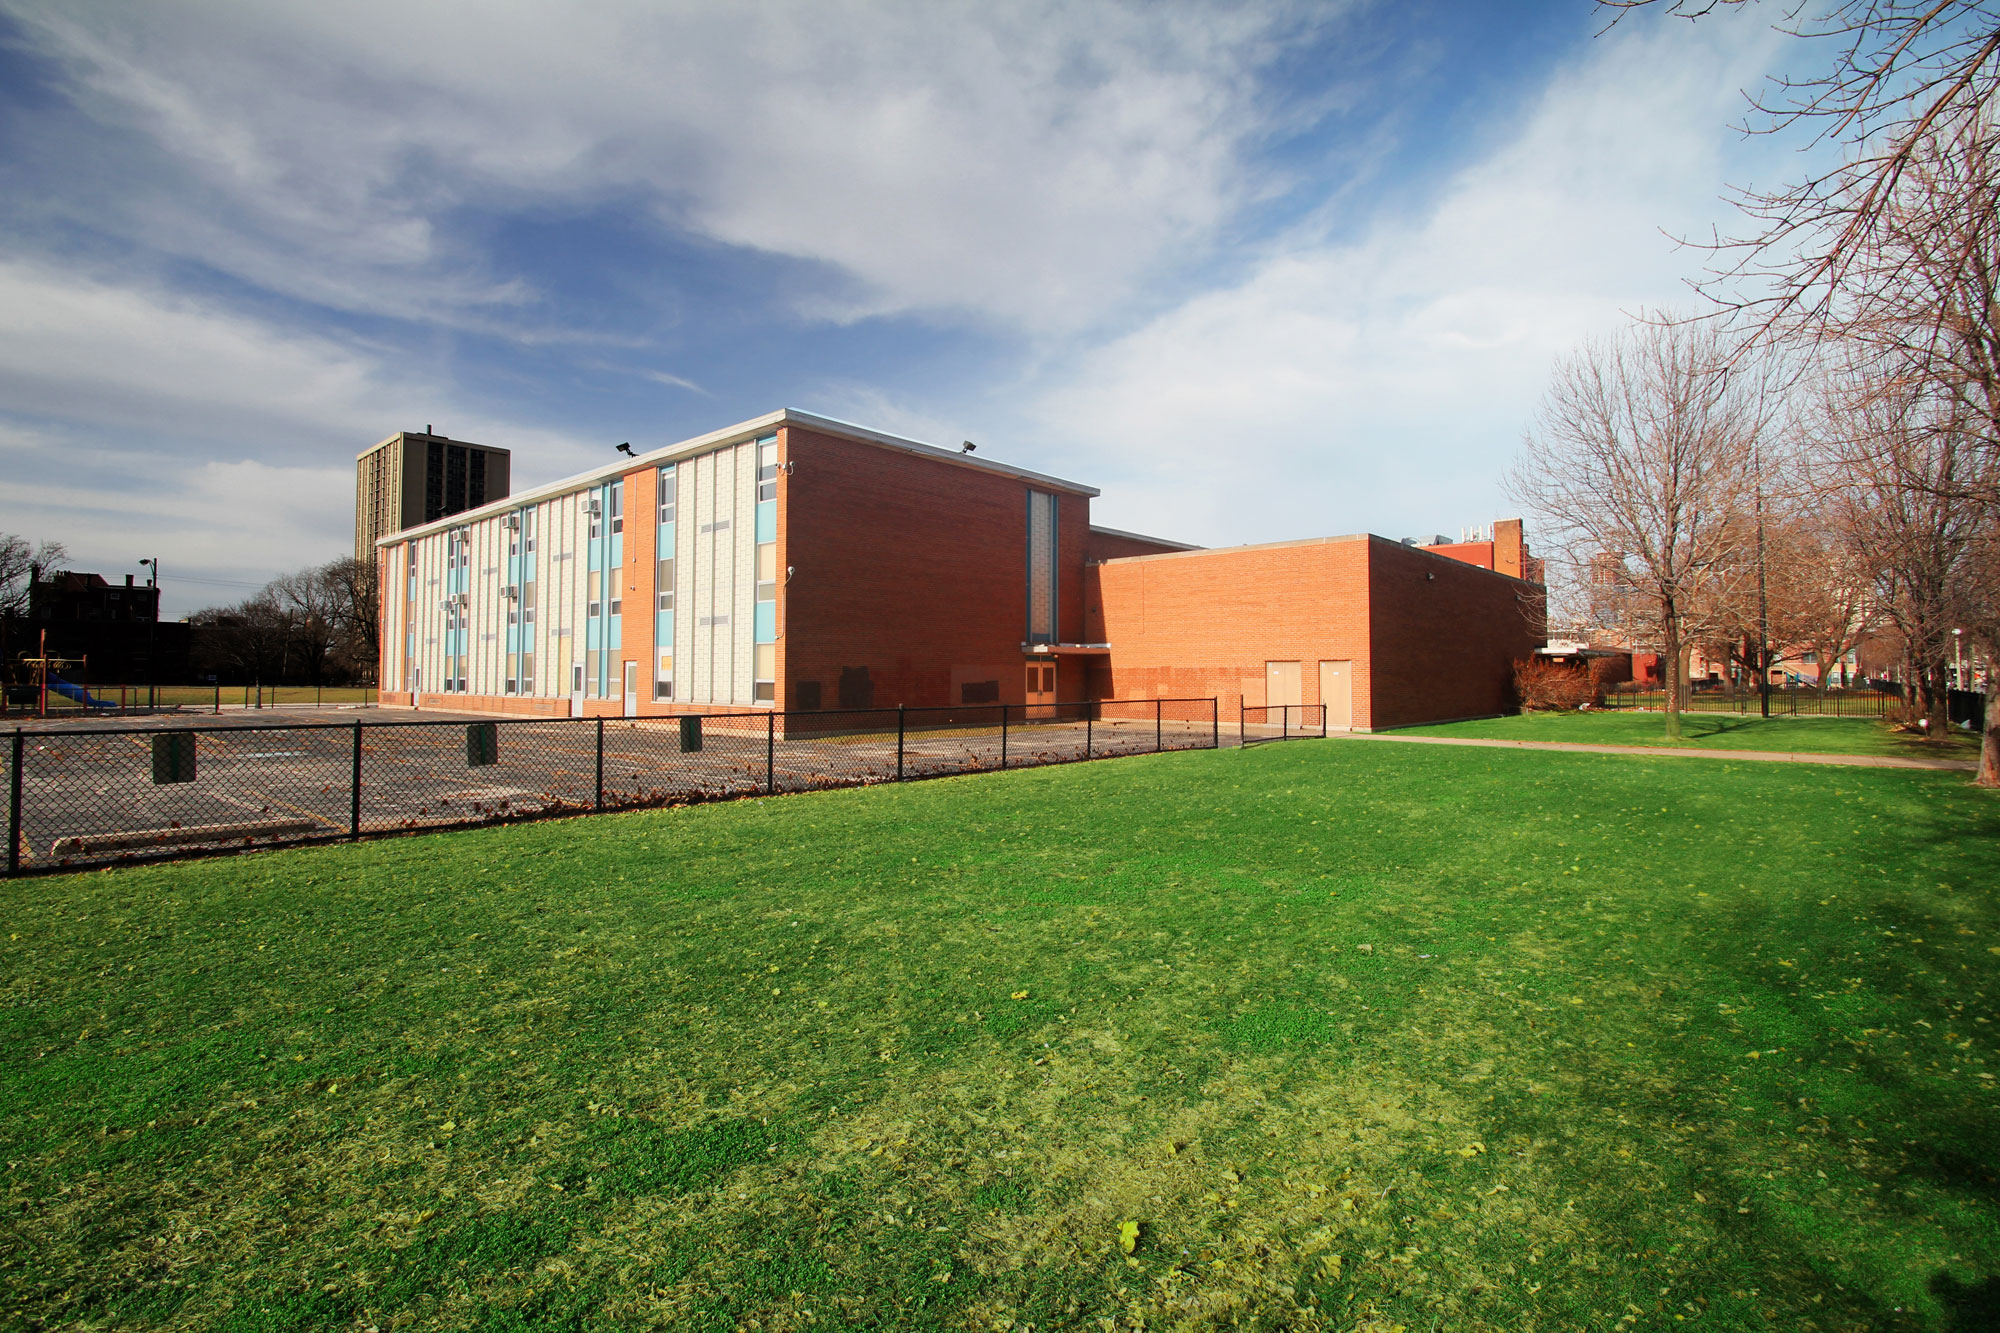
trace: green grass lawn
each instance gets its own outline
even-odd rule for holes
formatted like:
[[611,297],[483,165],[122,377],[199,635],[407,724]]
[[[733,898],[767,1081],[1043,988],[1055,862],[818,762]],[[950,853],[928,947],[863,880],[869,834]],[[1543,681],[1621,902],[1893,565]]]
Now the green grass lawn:
[[2000,1302],[1999,806],[1960,775],[1313,741],[540,824],[9,884],[0,941],[1,1326],[9,1329],[1190,1328],[1489,1330],[1986,1328]]
[[1594,711],[1586,712],[1546,712],[1402,729],[1395,734],[1636,746],[1670,746],[1803,753],[1977,760],[1979,737],[1955,731],[1948,738],[1934,743],[1920,736],[1899,733],[1886,721],[1871,719],[1683,713],[1681,739],[1667,739],[1663,714],[1646,712]]

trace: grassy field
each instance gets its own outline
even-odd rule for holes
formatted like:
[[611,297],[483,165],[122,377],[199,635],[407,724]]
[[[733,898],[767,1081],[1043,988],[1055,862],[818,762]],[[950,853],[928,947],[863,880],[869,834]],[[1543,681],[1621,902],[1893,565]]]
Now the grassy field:
[[1665,719],[1660,713],[1596,712],[1536,713],[1398,730],[1397,734],[1635,746],[1680,746],[1690,748],[1920,758],[1978,759],[1978,736],[1957,731],[1937,742],[1896,731],[1891,723],[1873,719],[1717,714],[1683,714],[1681,739],[1669,740],[1664,733]]
[[1236,1328],[1369,1330],[1976,1329],[2000,1313],[2000,1120],[1995,999],[2000,990],[2000,806],[1958,775],[1313,741],[550,823],[10,884],[0,934],[1,1327],[13,1329]]

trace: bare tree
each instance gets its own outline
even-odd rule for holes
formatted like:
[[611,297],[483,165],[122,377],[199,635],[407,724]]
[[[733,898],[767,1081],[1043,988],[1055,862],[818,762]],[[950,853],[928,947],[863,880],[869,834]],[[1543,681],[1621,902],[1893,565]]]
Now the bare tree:
[[[1879,265],[1907,177],[1926,154],[1926,144],[1979,132],[2000,83],[2000,5],[1989,0],[1806,0],[1783,8],[1779,28],[1828,52],[1823,73],[1803,79],[1777,79],[1752,97],[1751,133],[1805,132],[1813,144],[1835,146],[1838,160],[1830,168],[1774,190],[1739,190],[1736,203],[1753,225],[1743,237],[1715,237],[1705,244],[1716,258],[1705,291],[1725,307],[1757,309],[1766,327],[1794,331],[1841,325],[1847,296],[1883,275],[1859,272]],[[1678,18],[1703,19],[1722,9],[1745,8],[1744,0],[1599,0],[1619,18],[1624,11],[1655,6]]]
[[1819,417],[1818,447],[1828,462],[1829,504],[1838,511],[1854,560],[1869,570],[1877,604],[1905,643],[1916,710],[1933,736],[1943,736],[1946,723],[1946,677],[1954,629],[1963,626],[1983,538],[1992,525],[1988,508],[1962,498],[1988,484],[1990,455],[1964,426],[1964,406],[1923,386],[1884,387],[1884,378],[1894,382],[1895,361],[1850,366],[1828,384]]
[[339,637],[340,602],[338,584],[326,575],[326,567],[315,567],[273,579],[261,594],[272,598],[281,610],[288,633],[286,665],[304,674],[306,684],[322,685]]
[[1657,647],[1666,667],[1666,734],[1678,737],[1690,651],[1697,641],[1712,638],[1754,567],[1752,510],[1758,448],[1770,406],[1761,378],[1731,364],[1737,350],[1719,329],[1651,319],[1610,340],[1593,343],[1560,364],[1507,486],[1512,497],[1540,519],[1546,546],[1563,575],[1600,593],[1595,603],[1634,648]]
[[46,541],[32,545],[26,538],[13,534],[0,533],[0,618],[23,616],[28,608],[32,572],[50,570],[68,558],[62,543]]
[[342,557],[320,567],[313,573],[327,586],[336,636],[333,654],[335,664],[352,679],[373,681],[379,660],[380,610],[377,566],[373,561]]

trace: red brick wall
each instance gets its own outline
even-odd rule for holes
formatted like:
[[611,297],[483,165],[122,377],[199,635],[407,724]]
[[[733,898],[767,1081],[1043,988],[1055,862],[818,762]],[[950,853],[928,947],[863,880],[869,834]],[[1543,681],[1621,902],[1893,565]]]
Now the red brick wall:
[[1539,589],[1459,561],[1371,536],[1369,594],[1373,662],[1371,725],[1377,729],[1506,712],[1512,708],[1512,663],[1531,654],[1543,642]]
[[1176,545],[1090,529],[1087,535],[1085,560],[1092,563],[1112,559],[1174,552],[1183,548]]
[[1094,616],[1111,651],[1107,681],[1113,697],[1219,697],[1222,718],[1234,721],[1246,696],[1253,707],[1264,702],[1263,684],[1267,661],[1300,661],[1303,703],[1319,704],[1318,663],[1322,660],[1352,661],[1353,726],[1370,727],[1367,539],[1346,539],[1226,549],[1111,561],[1094,567]]
[[[819,681],[822,707],[838,707],[842,668],[867,667],[875,706],[957,704],[964,681],[998,679],[1003,702],[1023,702],[1025,677],[1022,643],[1026,629],[1027,482],[792,426],[781,430],[781,454],[794,468],[780,483],[780,562],[794,571],[781,593],[779,682],[782,707],[796,707],[799,682]],[[1083,571],[1088,529],[1088,496],[1064,492],[1059,497],[1059,629],[1064,640],[1081,639],[1084,627]],[[1070,659],[1059,664],[1058,694],[1065,699],[1082,698],[1085,665]]]

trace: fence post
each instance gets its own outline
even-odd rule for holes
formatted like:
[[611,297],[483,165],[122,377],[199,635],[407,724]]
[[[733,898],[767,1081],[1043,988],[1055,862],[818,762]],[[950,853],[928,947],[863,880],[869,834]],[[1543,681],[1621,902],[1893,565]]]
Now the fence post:
[[1219,750],[1220,746],[1219,717],[1219,696],[1211,697],[1212,747]]
[[594,809],[601,811],[604,806],[604,719],[600,717],[595,720],[596,773]]
[[897,753],[897,761],[896,780],[900,782],[904,779],[905,725],[905,706],[899,703],[897,710],[898,718]]
[[767,795],[775,792],[774,762],[775,746],[775,711],[767,715],[767,744],[766,748],[767,770],[767,778],[766,789]]
[[1328,710],[1326,705],[1321,704],[1322,723],[1320,737],[1325,739],[1328,734]]
[[1289,739],[1289,713],[1290,705],[1283,705],[1281,709],[1281,739]]
[[12,737],[9,795],[7,874],[11,877],[18,873],[22,808],[24,745],[22,730],[17,726]]
[[1086,726],[1086,747],[1085,758],[1089,759],[1092,754],[1092,744],[1093,710],[1087,702],[1084,707]]
[[220,691],[219,680],[214,685],[214,695],[213,714],[219,716],[220,710]]
[[1163,730],[1162,726],[1163,700],[1156,699],[1156,753],[1163,749]]
[[1247,703],[1239,702],[1239,749],[1247,745]]
[[350,827],[349,840],[358,840],[361,828],[361,790],[363,735],[363,724],[358,719],[353,725],[351,777]]
[[1008,723],[1009,705],[1001,703],[1002,741],[1000,756],[1000,769],[1005,770],[1008,764]]

